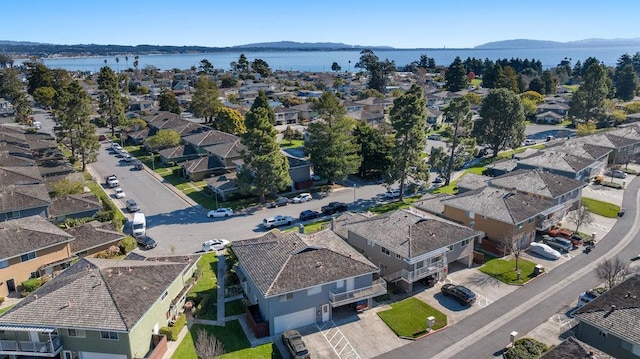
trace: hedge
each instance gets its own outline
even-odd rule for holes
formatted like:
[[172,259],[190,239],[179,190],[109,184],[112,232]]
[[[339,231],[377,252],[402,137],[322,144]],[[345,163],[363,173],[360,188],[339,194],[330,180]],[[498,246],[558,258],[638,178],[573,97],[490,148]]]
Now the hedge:
[[137,244],[136,240],[132,237],[131,236],[127,236],[122,239],[120,243],[120,247],[122,254],[126,254],[132,251],[137,248]]
[[38,289],[43,283],[41,279],[39,278],[34,278],[25,281],[21,283],[22,286],[25,292],[32,292]]
[[181,314],[178,318],[174,325],[170,327],[166,326],[160,328],[159,333],[165,335],[169,341],[177,341],[179,334],[182,329],[187,323],[186,318],[184,314]]

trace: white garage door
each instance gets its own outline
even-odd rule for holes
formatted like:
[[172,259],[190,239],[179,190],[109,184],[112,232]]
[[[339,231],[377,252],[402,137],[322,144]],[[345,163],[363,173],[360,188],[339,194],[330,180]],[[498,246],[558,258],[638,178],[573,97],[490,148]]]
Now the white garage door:
[[315,308],[312,308],[277,317],[274,320],[274,329],[276,333],[280,333],[287,330],[309,325],[315,323]]
[[85,352],[80,352],[80,359],[127,359],[126,355],[104,354],[106,353]]

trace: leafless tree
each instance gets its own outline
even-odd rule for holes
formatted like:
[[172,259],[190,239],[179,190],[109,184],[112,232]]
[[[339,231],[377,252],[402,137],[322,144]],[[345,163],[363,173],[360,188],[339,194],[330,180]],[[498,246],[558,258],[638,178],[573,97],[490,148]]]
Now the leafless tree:
[[511,253],[514,255],[516,262],[516,266],[515,271],[519,270],[519,258],[526,248],[526,246],[522,244],[522,240],[523,234],[519,232],[515,227],[503,234],[503,236],[500,241],[503,247],[503,251],[504,255]]
[[604,260],[603,262],[599,263],[596,269],[596,274],[597,278],[607,283],[607,288],[609,289],[615,286],[621,282],[625,277],[629,269],[629,265],[618,257],[613,257],[615,258]]
[[198,329],[197,333],[197,337],[195,345],[195,350],[197,355],[199,359],[210,359],[218,357],[225,353],[223,344],[215,338],[215,336],[209,334],[206,330]]
[[578,232],[580,226],[589,224],[593,221],[593,217],[591,213],[587,209],[585,206],[582,206],[568,214],[567,219],[568,221],[576,226],[575,232]]

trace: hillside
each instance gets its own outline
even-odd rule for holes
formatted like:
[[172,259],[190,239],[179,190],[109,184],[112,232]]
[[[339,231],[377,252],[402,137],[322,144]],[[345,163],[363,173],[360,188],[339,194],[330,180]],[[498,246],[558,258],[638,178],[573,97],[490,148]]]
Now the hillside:
[[508,40],[491,42],[480,45],[474,47],[474,49],[524,49],[561,48],[584,47],[605,47],[628,46],[640,46],[640,38],[634,38],[630,39],[588,39],[566,42],[548,41],[542,40],[520,39]]

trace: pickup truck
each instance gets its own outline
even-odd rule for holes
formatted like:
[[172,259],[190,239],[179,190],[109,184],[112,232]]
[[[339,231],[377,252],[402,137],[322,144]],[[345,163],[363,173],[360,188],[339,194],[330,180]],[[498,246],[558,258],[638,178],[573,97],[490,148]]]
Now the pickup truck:
[[330,202],[329,204],[321,207],[321,210],[323,214],[327,215],[331,215],[336,213],[341,212],[347,211],[348,207],[345,203],[339,202]]
[[119,186],[119,182],[116,176],[114,175],[113,175],[106,177],[106,181],[105,179],[106,185],[110,188],[120,187]]
[[289,225],[293,222],[293,218],[291,216],[287,216],[277,215],[278,216],[267,218],[266,217],[263,221],[263,226],[268,229],[273,228],[284,225]]

